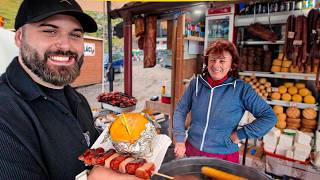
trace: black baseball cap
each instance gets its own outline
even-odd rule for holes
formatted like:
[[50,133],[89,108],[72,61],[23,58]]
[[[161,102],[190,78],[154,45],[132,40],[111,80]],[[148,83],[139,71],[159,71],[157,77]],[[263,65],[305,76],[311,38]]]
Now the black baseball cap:
[[74,17],[81,23],[82,27],[85,32],[97,32],[97,25],[94,19],[85,13],[83,11],[78,3],[74,0],[23,0],[21,5],[16,16],[15,23],[15,29],[17,30],[25,24],[30,23],[34,23],[42,20],[54,15],[58,14],[69,15]]

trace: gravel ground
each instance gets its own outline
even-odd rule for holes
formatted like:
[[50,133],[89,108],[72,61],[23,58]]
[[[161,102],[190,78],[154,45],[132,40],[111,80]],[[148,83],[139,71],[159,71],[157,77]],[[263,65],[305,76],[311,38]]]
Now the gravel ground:
[[[166,86],[167,93],[171,88],[171,69],[165,68],[158,64],[152,68],[143,68],[143,61],[134,61],[132,66],[133,74],[132,80],[133,88],[133,95],[138,101],[136,108],[137,112],[143,109],[145,105],[145,101],[149,99],[153,96],[160,96],[161,87],[162,85],[162,80]],[[96,84],[94,85],[86,86],[77,88],[77,91],[84,95],[89,102],[91,108],[99,108],[101,107],[100,103],[95,99],[102,91],[102,84]],[[114,91],[119,91],[124,92],[124,74],[122,69],[122,73],[115,73],[115,79],[113,84],[114,88],[113,87]],[[107,81],[105,84],[105,92],[109,92],[109,84]]]

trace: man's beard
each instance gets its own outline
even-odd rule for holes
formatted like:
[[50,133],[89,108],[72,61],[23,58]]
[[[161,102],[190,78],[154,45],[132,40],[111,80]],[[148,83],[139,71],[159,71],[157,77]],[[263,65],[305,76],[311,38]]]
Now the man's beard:
[[[54,52],[52,51],[46,51],[42,60],[37,51],[28,44],[26,42],[22,42],[21,47],[21,54],[23,62],[30,70],[44,81],[51,84],[58,86],[63,86],[71,83],[78,77],[80,73],[80,69],[83,63],[83,54],[79,59],[77,54],[73,52],[69,51],[64,52],[60,50]],[[74,65],[70,66],[55,66],[49,67],[47,63],[48,58],[50,54],[58,55],[73,56],[75,60]]]

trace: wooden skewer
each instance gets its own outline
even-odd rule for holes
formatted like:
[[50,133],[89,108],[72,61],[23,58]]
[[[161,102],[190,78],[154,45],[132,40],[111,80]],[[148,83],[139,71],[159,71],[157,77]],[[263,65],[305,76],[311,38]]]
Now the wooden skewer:
[[154,175],[156,175],[169,179],[173,180],[175,178],[171,176],[170,176],[157,172],[155,172]]
[[127,121],[127,120],[124,114],[122,112],[123,120],[122,118],[122,123],[124,123],[126,129],[130,137],[131,137],[131,133],[128,126]]

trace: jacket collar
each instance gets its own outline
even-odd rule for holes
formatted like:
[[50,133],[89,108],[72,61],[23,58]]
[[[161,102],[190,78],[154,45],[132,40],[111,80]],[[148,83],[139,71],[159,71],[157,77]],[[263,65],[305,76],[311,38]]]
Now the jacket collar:
[[[9,65],[6,70],[6,74],[3,74],[4,81],[6,81],[11,89],[18,95],[22,97],[24,99],[30,101],[34,100],[39,97],[43,97],[46,96],[45,94],[38,85],[37,83],[32,80],[32,79],[25,71],[21,66],[18,61],[18,57],[15,57],[11,63]],[[72,89],[73,88],[68,85],[66,86],[65,87],[65,91],[70,99],[71,99],[77,102],[81,102],[81,100],[79,97]]]
[[[199,80],[203,85],[211,89],[212,88],[207,81],[205,76],[201,75],[200,74]],[[233,83],[235,83],[236,79],[235,79],[232,77],[228,77],[221,85]]]

